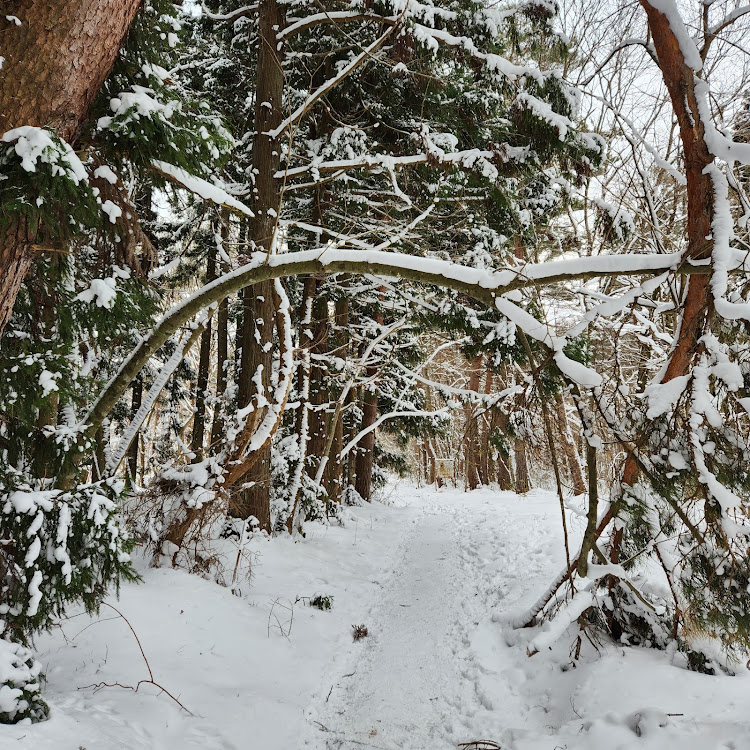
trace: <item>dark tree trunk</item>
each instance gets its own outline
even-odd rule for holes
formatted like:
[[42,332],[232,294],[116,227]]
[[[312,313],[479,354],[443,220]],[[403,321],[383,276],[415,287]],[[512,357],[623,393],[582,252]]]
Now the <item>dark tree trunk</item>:
[[[139,436],[137,433],[133,438],[128,448],[126,455],[126,482],[130,485],[137,484],[139,443]],[[143,379],[141,373],[133,382],[132,387],[131,412],[131,419],[134,418],[141,406],[143,394]]]
[[224,424],[222,410],[222,402],[227,384],[227,368],[229,363],[228,344],[229,340],[228,329],[228,298],[224,298],[220,303],[217,315],[217,358],[216,401],[210,439],[212,447],[222,438],[224,431]]
[[[273,291],[273,282],[263,282],[243,290],[243,320],[240,333],[242,349],[238,398],[240,407],[247,406],[257,392],[256,383],[253,379],[259,377],[262,384],[265,396],[269,401],[272,397],[270,376],[273,365],[272,349],[275,313]],[[260,450],[259,456],[242,480],[247,486],[239,490],[230,505],[230,512],[236,517],[245,519],[253,516],[258,519],[261,529],[271,531],[270,504],[270,481],[271,447],[270,442]],[[257,409],[247,418],[260,425],[263,409]]]
[[[375,430],[372,430],[360,440],[356,448],[355,483],[355,488],[358,494],[365,500],[370,501],[372,490],[372,478],[374,462]],[[378,410],[378,396],[376,387],[372,385],[367,388],[363,388],[363,394],[361,404],[363,416],[360,427],[360,431],[369,427],[376,422]],[[377,367],[367,367],[368,380],[377,374]]]
[[[92,103],[111,70],[120,48],[142,0],[82,0],[72,3],[67,0],[5,0],[0,3],[0,16],[14,15],[21,21],[21,25],[4,21],[0,30],[0,49],[4,58],[0,81],[0,134],[24,125],[53,128],[68,143],[75,144]],[[42,226],[10,224],[0,238],[0,336],[8,321],[21,284],[32,262],[37,235]]]
[[309,476],[314,479],[324,455],[327,437],[328,408],[323,408],[330,400],[327,379],[327,369],[324,362],[316,359],[314,355],[326,356],[329,352],[328,298],[320,291],[321,279],[312,279],[315,285],[311,329],[313,336],[311,348],[310,387],[309,401],[311,406],[308,423],[309,427],[307,455],[308,455],[307,470]]
[[[277,32],[284,27],[282,14],[276,0],[261,0],[258,9],[259,46],[255,104],[255,112],[253,146],[253,170],[255,177],[253,208],[254,216],[250,225],[250,242],[254,250],[271,253],[280,207],[280,186],[275,176],[280,167],[280,143],[268,134],[281,124],[284,77],[281,62],[283,51],[277,41]],[[242,347],[239,384],[239,403],[241,407],[249,404],[253,391],[253,378],[261,365],[260,375],[266,394],[270,397],[270,379],[273,362],[272,351],[275,310],[273,281],[267,281],[245,289],[243,293],[244,311],[241,339]],[[243,479],[250,487],[241,490],[232,504],[232,513],[241,518],[256,517],[262,529],[271,530],[270,507],[270,480],[271,446],[269,441],[261,450],[258,458]]]
[[[491,462],[490,435],[493,426],[494,412],[497,411],[493,409],[482,415],[482,425],[480,439],[479,470],[479,482],[484,486],[490,485],[491,467]],[[486,367],[485,384],[484,392],[489,395],[492,391],[493,381],[493,373],[489,366]]]
[[528,466],[526,448],[526,443],[524,439],[516,439],[514,447],[515,459],[515,491],[520,494],[524,494],[530,491],[531,487],[528,470]]
[[[344,420],[343,413],[338,413],[335,423],[329,429],[333,430],[334,434],[328,463],[326,467],[326,487],[331,501],[340,503],[343,491],[343,468],[341,456],[344,440]],[[349,336],[348,332],[349,320],[349,304],[348,299],[342,298],[336,301],[335,316],[335,338],[336,348],[334,352],[335,356],[347,360]],[[338,401],[340,397],[340,388],[333,393],[332,401]],[[345,280],[341,283],[346,284]]]
[[[465,451],[465,472],[467,484],[470,490],[476,490],[481,482],[479,472],[480,459],[479,431],[478,419],[475,413],[475,408],[469,405],[467,409],[467,423],[464,447]],[[469,390],[479,393],[482,359],[481,354],[472,359],[470,373]]]
[[[208,391],[208,386],[211,358],[212,323],[209,319],[201,336],[198,373],[196,384],[195,405],[191,443],[191,450],[195,455],[194,461],[199,463],[203,458],[203,451],[206,422],[206,398]],[[214,243],[209,250],[207,261],[206,284],[216,278],[216,248]]]

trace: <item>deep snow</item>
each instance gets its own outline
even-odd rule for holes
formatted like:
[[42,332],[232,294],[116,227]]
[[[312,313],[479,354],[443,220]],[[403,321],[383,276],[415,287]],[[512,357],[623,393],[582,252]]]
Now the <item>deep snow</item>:
[[[101,682],[134,685],[149,674],[130,629],[114,611],[104,607],[98,618],[76,615],[36,643],[49,680],[45,694],[53,709],[51,721],[35,726],[0,727],[0,749],[71,750],[218,748],[250,750],[444,750],[472,740],[491,739],[512,750],[750,750],[750,677],[742,665],[736,677],[698,675],[676,666],[667,653],[614,646],[584,647],[582,659],[573,668],[569,651],[576,634],[567,632],[553,648],[528,658],[525,650],[534,630],[515,631],[506,623],[545,589],[564,560],[557,498],[539,491],[525,497],[485,490],[468,493],[400,484],[386,491],[386,503],[346,510],[346,527],[309,524],[306,540],[258,539],[252,542],[253,577],[226,588],[182,571],[143,569],[144,584],[123,586],[120,601],[110,600],[133,624],[157,680],[196,715],[190,716],[150,685],[142,685],[138,693],[117,687],[87,688]],[[317,594],[333,595],[333,610],[325,613],[294,599]],[[354,643],[351,625],[366,624],[370,636]],[[580,535],[583,520],[570,513],[571,534]]]

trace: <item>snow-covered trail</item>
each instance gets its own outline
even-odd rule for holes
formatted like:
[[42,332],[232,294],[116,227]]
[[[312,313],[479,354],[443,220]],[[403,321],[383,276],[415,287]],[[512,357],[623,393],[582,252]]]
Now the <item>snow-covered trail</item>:
[[[0,750],[187,750],[455,750],[459,743],[489,738],[506,750],[750,750],[750,673],[741,665],[735,678],[688,673],[672,653],[620,646],[601,640],[597,651],[584,640],[581,660],[573,661],[570,650],[578,634],[575,625],[549,650],[528,658],[526,647],[535,630],[513,630],[507,620],[537,599],[564,563],[559,502],[553,494],[537,490],[523,497],[487,489],[467,493],[454,489],[417,488],[406,482],[390,489],[389,504],[346,509],[344,526],[309,523],[306,539],[254,539],[251,551],[252,576],[225,587],[183,571],[143,569],[144,583],[124,586],[117,606],[135,630],[157,680],[194,713],[191,717],[151,685],[134,690],[92,686],[106,684],[134,685],[149,674],[136,642],[125,622],[108,609],[95,618],[79,613],[36,641],[49,682],[45,694],[53,709],[50,721],[34,726],[0,726]],[[333,596],[333,608],[325,613],[304,604],[314,594]],[[585,524],[578,511],[567,512],[573,547]],[[366,624],[370,636],[353,643],[351,624]],[[233,571],[237,550],[227,547],[225,570]]]
[[[476,731],[500,704],[505,717],[522,717],[527,713],[526,702],[509,688],[513,679],[499,681],[507,690],[489,689],[484,668],[473,645],[481,622],[488,620],[502,600],[512,609],[531,591],[537,579],[555,569],[549,554],[549,524],[540,524],[532,511],[522,527],[500,503],[498,493],[438,495],[433,490],[423,497],[422,511],[402,541],[393,571],[365,621],[370,636],[352,645],[349,658],[329,674],[332,687],[309,708],[307,716],[312,728],[306,743],[316,750],[343,750],[365,747],[392,750],[405,748],[443,750],[477,738]],[[519,498],[503,492],[504,499],[519,502]]]

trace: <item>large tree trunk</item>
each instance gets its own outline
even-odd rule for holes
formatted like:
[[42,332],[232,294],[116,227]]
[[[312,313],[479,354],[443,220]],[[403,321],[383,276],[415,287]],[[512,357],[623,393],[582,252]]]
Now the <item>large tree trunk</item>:
[[[116,56],[142,0],[82,0],[72,3],[67,0],[5,0],[0,3],[0,15],[4,21],[0,29],[0,50],[4,59],[0,79],[0,134],[24,125],[53,128],[61,138],[72,144],[77,140],[92,102],[112,69]],[[0,237],[0,336],[8,321],[22,281],[32,262],[34,245],[41,226],[15,224],[8,227]],[[21,20],[20,26],[4,20],[9,14]]]
[[[284,27],[282,15],[276,0],[262,0],[258,9],[259,47],[255,103],[253,150],[253,170],[255,182],[253,206],[254,217],[251,221],[249,238],[253,249],[271,253],[280,209],[280,187],[275,175],[280,169],[280,143],[268,134],[281,124],[282,116],[282,102],[284,81],[281,59],[283,52],[277,41],[277,32]],[[268,281],[244,289],[244,311],[239,386],[239,406],[247,406],[252,396],[252,380],[260,366],[263,386],[269,397],[273,362],[272,350],[275,310],[274,282]],[[261,450],[258,458],[243,479],[250,487],[241,491],[232,504],[232,513],[240,518],[257,517],[262,529],[271,530],[270,507],[270,480],[271,446],[269,441]]]

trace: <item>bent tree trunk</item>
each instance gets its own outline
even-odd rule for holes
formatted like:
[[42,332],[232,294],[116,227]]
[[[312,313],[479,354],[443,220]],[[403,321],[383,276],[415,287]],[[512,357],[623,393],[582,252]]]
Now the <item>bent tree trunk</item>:
[[[5,0],[0,2],[0,17],[4,18],[0,30],[0,48],[4,60],[0,76],[0,134],[24,125],[52,128],[65,141],[74,144],[80,134],[89,108],[111,70],[120,47],[141,4],[141,0],[82,0],[72,3],[67,0]],[[14,222],[0,232],[0,336],[8,322],[22,281],[33,260],[33,247],[41,227]],[[21,20],[19,26],[4,19],[11,15]]]
[[[695,90],[696,76],[685,60],[679,41],[666,16],[647,0],[642,0],[662,76],[670,97],[674,113],[678,122],[683,149],[687,187],[687,259],[694,261],[710,258],[712,250],[713,190],[711,177],[704,169],[715,160],[705,140],[705,129]],[[688,372],[699,345],[709,310],[709,291],[711,277],[710,273],[688,277],[677,340],[661,382],[665,383]],[[630,452],[623,468],[622,483],[632,487],[637,481],[640,473],[636,457]],[[615,537],[612,553],[613,562],[618,560],[618,532]]]
[[[696,92],[696,72],[688,65],[675,30],[666,15],[648,0],[639,0],[645,11],[660,70],[679,126],[687,183],[687,259],[691,261],[710,259],[712,253],[713,191],[712,179],[706,169],[714,160],[705,138],[705,127]],[[676,342],[660,383],[665,383],[688,373],[699,349],[699,343],[708,319],[711,301],[709,295],[712,269],[706,274],[688,278]],[[634,486],[638,481],[641,473],[636,454],[629,452],[622,473],[622,486]],[[619,563],[623,531],[618,528],[613,535],[609,555],[611,563]],[[611,613],[608,619],[614,637],[620,637],[619,626]],[[645,432],[636,444],[636,448],[648,437]]]

